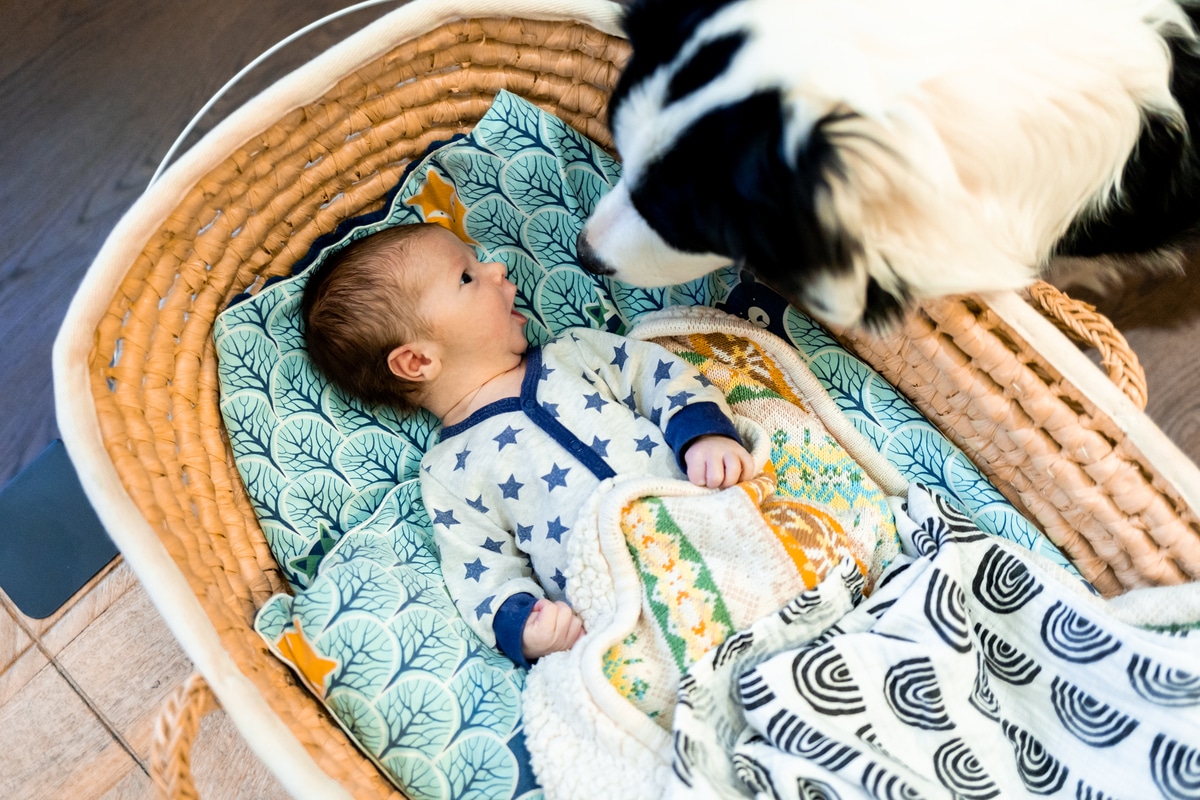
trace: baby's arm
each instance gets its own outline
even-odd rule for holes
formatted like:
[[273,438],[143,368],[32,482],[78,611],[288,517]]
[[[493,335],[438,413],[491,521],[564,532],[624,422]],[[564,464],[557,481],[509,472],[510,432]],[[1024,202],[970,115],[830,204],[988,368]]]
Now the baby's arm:
[[611,389],[622,401],[659,425],[668,444],[675,452],[680,466],[693,484],[712,488],[726,488],[756,475],[752,457],[741,443],[723,392],[708,382],[694,366],[658,344],[625,338],[599,331],[585,331],[573,336],[584,360]]
[[[545,593],[534,577],[528,558],[518,551],[513,535],[497,525],[476,507],[462,499],[463,492],[469,495],[476,487],[465,479],[452,491],[423,469],[421,477],[422,494],[432,525],[446,587],[462,618],[488,646],[501,646],[496,637],[495,624],[498,613],[516,596],[523,595],[531,598],[529,605]],[[515,623],[513,643],[518,645],[524,617]]]
[[525,623],[522,636],[522,651],[527,660],[533,660],[550,653],[568,650],[580,637],[584,631],[581,617],[564,601],[551,601],[544,598],[537,601]]

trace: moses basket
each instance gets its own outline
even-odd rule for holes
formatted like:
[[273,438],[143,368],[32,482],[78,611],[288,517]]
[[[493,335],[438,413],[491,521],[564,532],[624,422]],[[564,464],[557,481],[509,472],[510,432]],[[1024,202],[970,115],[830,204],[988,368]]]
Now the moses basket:
[[[379,207],[386,192],[431,144],[472,128],[498,91],[505,88],[537,104],[611,150],[604,114],[606,99],[629,52],[619,32],[619,6],[600,0],[416,0],[374,23],[283,79],[225,120],[136,201],[105,243],[76,295],[54,349],[58,424],[92,504],[202,677],[188,682],[163,717],[155,768],[161,789],[172,796],[191,796],[187,746],[200,711],[218,701],[262,760],[296,797],[395,797],[400,795],[266,646],[251,624],[258,606],[285,586],[240,482],[219,412],[212,323],[232,297],[288,272],[319,235],[351,217]],[[889,339],[843,334],[843,342],[901,390],[1031,518],[1103,594],[1114,595],[1131,588],[1200,579],[1200,472],[1143,413],[1146,387],[1135,357],[1104,317],[1041,284],[1026,294],[953,298],[924,305]],[[1098,346],[1107,376],[1061,332]]]

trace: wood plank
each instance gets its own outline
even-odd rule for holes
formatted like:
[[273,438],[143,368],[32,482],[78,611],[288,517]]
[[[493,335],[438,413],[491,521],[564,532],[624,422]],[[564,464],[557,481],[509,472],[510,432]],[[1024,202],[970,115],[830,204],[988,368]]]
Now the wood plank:
[[[108,791],[101,796],[100,800],[148,800],[157,796],[156,790],[150,777],[141,769],[132,769],[124,778]],[[233,794],[223,796],[231,798],[238,796]],[[221,796],[213,795],[214,800]]]
[[57,659],[98,712],[129,745],[142,763],[148,763],[154,721],[165,698],[195,670],[139,584],[121,596],[58,654]]
[[0,606],[0,706],[4,705],[38,673],[49,661],[10,613],[6,607]]
[[50,662],[37,647],[30,647],[19,656],[0,673],[0,706],[6,704],[40,672]]
[[52,665],[45,665],[37,675],[0,709],[0,753],[4,753],[0,779],[0,797],[24,800],[90,800],[101,797],[124,782],[131,771],[143,771],[124,748],[119,744]]
[[1149,401],[1146,412],[1180,448],[1195,461],[1200,461],[1200,360],[1195,353],[1200,337],[1200,253],[1186,265],[1181,275],[1151,277],[1137,276],[1130,278],[1122,289],[1107,297],[1086,297],[1121,330],[1141,362],[1147,376]]
[[33,645],[33,641],[12,615],[7,607],[0,606],[0,674],[5,673],[17,659]]
[[226,714],[219,710],[208,714],[203,720],[192,752],[192,767],[198,793],[203,798],[242,798],[257,800],[287,800],[289,796],[277,779],[254,754]]
[[[195,670],[140,585],[136,585],[118,599],[59,654],[58,660],[104,721],[126,741],[144,768],[148,769],[153,730],[164,701]],[[193,748],[192,769],[202,797],[225,798],[287,798],[286,792],[253,753],[224,712],[216,711],[205,717]]]

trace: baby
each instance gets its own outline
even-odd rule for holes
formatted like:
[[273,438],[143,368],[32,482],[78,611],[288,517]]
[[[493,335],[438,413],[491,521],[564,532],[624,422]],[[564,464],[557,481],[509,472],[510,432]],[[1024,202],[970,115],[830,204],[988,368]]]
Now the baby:
[[753,477],[755,467],[732,423],[723,395],[689,364],[659,346],[589,329],[573,329],[543,346],[531,349],[522,330],[528,319],[514,308],[515,288],[502,264],[478,261],[475,250],[442,226],[422,224],[390,228],[356,242],[320,267],[305,288],[302,309],[309,351],[315,365],[343,390],[370,403],[386,403],[405,411],[426,408],[443,422],[438,440],[421,461],[421,486],[449,590],[463,618],[482,636],[519,664],[571,647],[583,632],[582,621],[565,601],[567,545],[580,508],[600,482],[619,473],[686,479],[702,487],[725,488]]

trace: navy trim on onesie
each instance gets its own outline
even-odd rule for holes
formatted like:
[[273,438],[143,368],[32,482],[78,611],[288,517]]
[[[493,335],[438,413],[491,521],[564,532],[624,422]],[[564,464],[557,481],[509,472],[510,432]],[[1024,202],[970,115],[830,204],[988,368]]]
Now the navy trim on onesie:
[[520,403],[518,398],[509,397],[491,403],[477,410],[466,419],[454,425],[443,427],[439,434],[439,442],[446,440],[490,417],[502,413],[520,411]]
[[519,397],[504,398],[482,407],[461,422],[442,428],[438,441],[442,442],[497,414],[519,411],[568,451],[598,479],[603,480],[617,475],[610,465],[590,447],[572,433],[540,405],[537,399],[537,387],[541,370],[541,347],[534,347],[527,352],[526,366]]
[[[541,347],[533,347],[527,353],[525,374],[523,378],[519,397],[503,398],[480,408],[463,421],[440,429],[438,441],[442,442],[497,414],[520,411],[529,419],[569,452],[599,480],[615,477],[616,473],[601,456],[553,417],[537,400],[537,386],[541,372]],[[675,454],[680,469],[686,473],[684,455],[688,446],[696,439],[705,435],[722,435],[744,445],[734,425],[714,402],[700,402],[685,406],[673,416],[664,433],[665,440]]]
[[[569,452],[599,480],[615,477],[616,473],[606,461],[549,413],[537,400],[537,388],[542,370],[542,352],[540,347],[533,347],[528,352],[519,397],[502,398],[479,409],[461,422],[441,429],[438,442],[444,441],[497,414],[519,411]],[[681,470],[685,472],[684,452],[695,439],[705,435],[721,435],[743,443],[731,420],[712,401],[686,405],[673,416],[665,432],[665,439],[675,454]],[[498,649],[519,666],[529,668],[529,663],[523,654],[521,645],[524,626],[537,600],[531,593],[523,592],[508,597],[493,616],[493,629]]]
[[493,616],[493,629],[498,649],[519,666],[527,668],[531,665],[523,653],[522,645],[523,629],[538,599],[532,593],[522,592],[509,596]]
[[521,380],[521,397],[507,397],[486,405],[462,421],[443,428],[438,435],[438,441],[444,441],[493,416],[519,411],[573,456],[601,481],[617,475],[616,471],[590,447],[550,414],[538,401],[538,381],[541,374],[541,348],[530,348],[526,357],[526,373]]
[[615,472],[606,461],[549,413],[538,403],[536,394],[541,372],[541,350],[538,348],[530,352],[521,389],[520,406],[526,416],[581,462],[597,479],[603,480],[616,476]]
[[487,405],[477,410],[464,420],[453,425],[444,427],[440,430],[438,442],[442,442],[487,419],[498,414],[519,411],[523,410],[521,401],[526,392],[526,386],[529,382],[530,367],[536,364],[540,366],[540,347],[534,347],[527,351],[526,372],[522,382],[521,397],[513,397],[503,398]]

